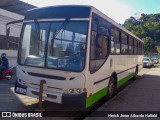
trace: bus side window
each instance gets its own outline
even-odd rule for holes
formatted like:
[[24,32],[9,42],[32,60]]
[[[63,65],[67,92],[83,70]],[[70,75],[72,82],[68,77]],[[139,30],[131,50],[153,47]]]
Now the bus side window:
[[143,44],[141,42],[141,55],[143,55],[142,50],[142,46]]
[[108,52],[108,37],[100,34],[98,34],[94,31],[92,31],[92,35],[91,46],[91,55],[90,60],[91,58],[90,65],[90,71],[93,72],[100,68],[101,66],[104,62],[107,56]]
[[130,35],[129,38],[129,54],[133,54],[133,39]]
[[137,40],[137,55],[139,55],[139,42]]
[[103,64],[105,61],[107,57],[109,52],[108,53],[109,43],[108,45],[109,39],[109,30],[110,24],[106,21],[99,17],[95,20],[97,21],[92,21],[92,26],[91,39],[90,56],[90,70],[92,73],[99,69]]
[[142,42],[141,44],[141,56],[142,54]]
[[139,49],[138,46],[139,48],[138,42],[139,44],[138,39],[136,44],[137,46],[137,56],[139,53]]
[[141,42],[139,42],[139,55],[141,55]]
[[128,54],[128,46],[127,39],[127,35],[122,32],[121,33],[121,54]]
[[96,51],[97,57],[97,59],[105,59],[105,58],[107,54],[107,50],[108,52],[107,48],[108,44],[107,36],[102,35],[98,34],[97,33],[96,40],[96,45],[97,53]]
[[138,40],[134,39],[134,54],[137,55],[138,51],[137,45],[137,41]]
[[139,54],[141,55],[142,54],[141,50],[142,50],[141,42],[139,42]]
[[111,53],[114,54],[120,54],[120,44],[119,35],[119,31],[115,30],[117,29],[112,29],[111,32]]
[[142,54],[144,54],[144,44],[142,44]]

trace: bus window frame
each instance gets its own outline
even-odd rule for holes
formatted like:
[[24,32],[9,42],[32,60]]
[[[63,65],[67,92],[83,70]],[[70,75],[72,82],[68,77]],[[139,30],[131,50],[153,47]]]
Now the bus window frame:
[[[120,55],[121,53],[121,35],[120,30],[116,27],[112,25],[111,29],[110,30],[110,55]],[[113,52],[115,53],[111,53],[111,36],[112,32],[111,34],[112,30],[112,29],[117,31],[118,33],[119,42],[120,52],[119,53]],[[114,45],[115,45],[115,41],[114,40]],[[115,47],[115,46],[114,46],[114,47]]]
[[[104,65],[108,58],[110,54],[110,44],[111,38],[110,40],[111,32],[112,24],[108,21],[101,17],[97,14],[93,12],[90,14],[92,14],[91,21],[91,28],[90,32],[91,30],[90,35],[90,49],[88,50],[90,50],[89,54],[90,52],[89,59],[89,68],[90,74],[94,74],[96,72]],[[109,33],[109,36],[103,35],[106,36],[108,41],[107,40],[108,43],[107,48],[108,46],[107,51],[108,51],[104,59],[104,61],[98,68],[98,69],[91,70],[91,59],[92,61],[91,56],[91,51],[92,37],[92,29],[93,23],[96,23],[97,24],[97,31],[96,31],[98,35],[98,28],[99,22],[97,18],[96,20],[98,21],[95,22],[93,18],[93,15],[97,16],[96,17],[101,19],[105,21],[109,24],[110,24],[110,27],[108,28],[109,32],[108,30]],[[101,23],[100,26],[102,26]],[[100,60],[102,59],[97,59]],[[93,31],[95,31],[94,29]]]
[[134,40],[133,44],[134,50],[133,55],[137,55],[137,51],[135,54],[135,48],[138,47],[134,45],[138,43],[136,43],[137,41],[134,37],[134,39],[133,42]]
[[[128,35],[128,53],[129,55],[133,55],[134,53],[134,38],[130,35]],[[132,48],[132,53],[129,52],[129,46],[133,47]],[[130,44],[130,39],[132,42],[132,44]]]
[[[129,50],[128,47],[129,49],[128,39],[128,35],[123,31],[121,31],[121,35],[120,42],[121,46],[120,44],[121,47],[120,52],[121,55],[128,55],[129,54]],[[127,53],[122,53],[122,47],[123,41],[122,43],[123,40],[122,39],[122,35],[123,33],[126,37],[127,43]],[[125,45],[125,44],[124,43],[124,45]]]
[[[84,71],[86,67],[87,55],[86,53],[85,58],[85,62],[82,70],[77,71],[60,69],[56,69],[48,67],[46,67],[46,62],[44,67],[38,66],[29,65],[21,64],[21,57],[22,45],[23,41],[22,39],[24,34],[23,34],[26,22],[27,23],[32,23],[35,21],[28,21],[23,23],[20,35],[20,42],[18,48],[19,46],[17,61],[18,65],[20,65],[28,67],[40,68],[44,69],[55,70],[66,71],[70,72],[74,72],[78,73]],[[69,22],[88,22],[87,28],[87,32],[86,36],[87,34],[86,41],[86,46],[85,50],[87,54],[88,45],[89,35],[89,33],[90,25],[89,25],[91,21],[89,20],[69,20]],[[47,50],[47,53],[48,51],[48,47],[46,47],[48,44],[49,39],[49,35],[48,33],[47,39],[47,43],[46,43],[47,45],[45,46],[45,51]],[[51,23],[56,21],[39,21],[43,23],[44,22],[48,22],[50,23],[49,32],[51,28]],[[60,22],[60,21],[64,22],[64,20],[59,20],[56,22]],[[47,54],[45,53],[46,54],[45,57],[47,56],[48,52]]]

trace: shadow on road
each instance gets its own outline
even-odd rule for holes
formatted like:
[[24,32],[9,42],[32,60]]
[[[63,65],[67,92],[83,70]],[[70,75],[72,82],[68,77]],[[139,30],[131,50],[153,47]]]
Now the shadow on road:
[[[33,110],[33,106],[31,107],[30,107],[25,104],[32,104],[33,100],[34,99],[21,95],[15,94],[14,91],[14,86],[16,78],[15,74],[11,80],[8,80],[0,79],[0,111],[26,111]],[[34,100],[35,102],[35,99]]]

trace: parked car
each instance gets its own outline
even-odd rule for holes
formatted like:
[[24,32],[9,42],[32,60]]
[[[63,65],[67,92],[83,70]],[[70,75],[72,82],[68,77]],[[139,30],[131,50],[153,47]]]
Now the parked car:
[[144,57],[143,60],[143,67],[150,67],[150,69],[153,65],[153,63],[149,57]]
[[154,62],[150,59],[151,63],[151,66],[154,66]]
[[159,59],[157,58],[151,58],[151,60],[154,64],[158,64],[159,63]]

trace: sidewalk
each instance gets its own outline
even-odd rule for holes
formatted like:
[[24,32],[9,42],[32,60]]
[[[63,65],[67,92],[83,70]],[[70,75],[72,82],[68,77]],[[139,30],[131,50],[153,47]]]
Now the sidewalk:
[[[139,79],[129,85],[119,93],[113,98],[105,103],[104,105],[100,107],[97,111],[160,111],[160,68],[156,67],[158,68],[144,69],[139,73]],[[102,118],[97,118],[89,117],[85,119],[87,120],[94,119],[104,119]],[[127,120],[134,120],[134,118],[127,118]],[[103,118],[108,120],[110,118]],[[158,118],[153,118],[156,119],[160,119]],[[122,119],[124,120],[124,118],[120,118]]]

